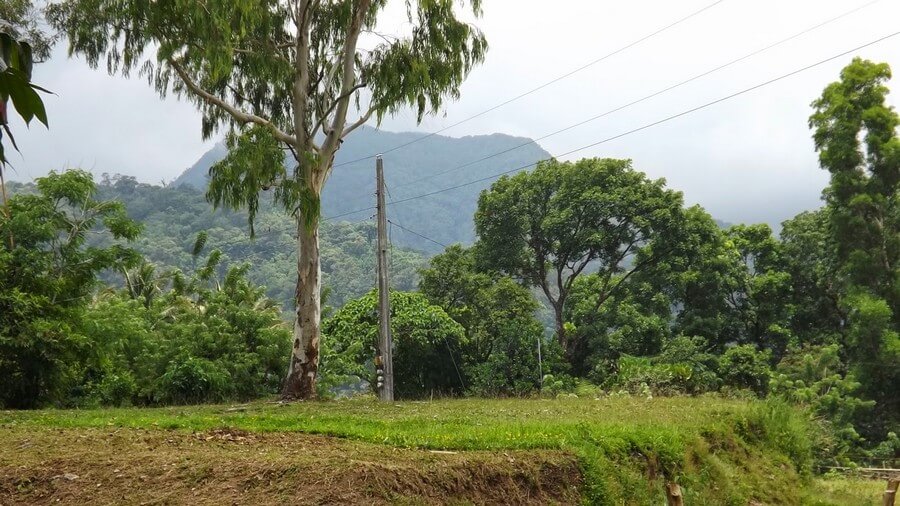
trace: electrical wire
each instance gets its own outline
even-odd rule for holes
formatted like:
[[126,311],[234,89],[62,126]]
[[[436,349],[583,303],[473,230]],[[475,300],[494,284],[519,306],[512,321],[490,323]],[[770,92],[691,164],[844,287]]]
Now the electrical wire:
[[[437,190],[393,201],[393,204],[399,204],[427,197],[501,177],[501,176],[524,170],[543,162],[567,156],[653,127],[704,109],[775,83],[850,54],[862,49],[879,43],[899,35],[899,31],[881,37],[869,42],[816,62],[779,76],[703,104],[638,127],[632,129],[542,160],[524,165],[495,174]],[[360,211],[352,211],[335,217],[351,214]]]
[[393,152],[421,141],[496,110],[532,94],[556,83],[610,58],[677,26],[724,2],[726,0],[718,0],[670,23],[619,48],[595,59],[575,69],[554,78],[536,87],[517,95],[498,104],[424,136],[396,146],[384,151],[341,163],[333,166],[334,168],[372,159],[379,155]]
[[873,0],[868,2],[772,43],[676,83],[632,101],[586,119],[509,148],[457,166],[452,168],[397,185],[397,188],[405,187],[450,173],[534,144],[539,141],[544,140],[631,107],[676,89],[770,50],[837,21],[856,13],[881,1],[882,0]]
[[424,235],[402,226],[388,219],[388,223],[389,223],[407,232],[417,236],[433,243],[444,248],[448,247],[447,245],[440,242]]

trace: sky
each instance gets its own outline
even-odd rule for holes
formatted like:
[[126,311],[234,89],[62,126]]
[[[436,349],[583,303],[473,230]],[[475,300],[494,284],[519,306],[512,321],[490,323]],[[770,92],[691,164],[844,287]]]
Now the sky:
[[[900,0],[724,0],[690,20],[512,103],[441,132],[452,137],[500,133],[537,138],[658,91],[861,6],[859,11],[782,45],[662,95],[538,143],[555,156],[674,115],[836,55],[900,30]],[[775,225],[801,211],[818,207],[829,175],[819,167],[807,123],[812,103],[854,55],[888,63],[900,73],[900,35],[719,104],[561,158],[604,157],[631,158],[636,168],[684,193],[686,203],[703,205],[716,218],[730,222],[766,222]],[[68,58],[66,41],[59,43],[50,60],[36,67],[32,80],[56,94],[45,98],[51,129],[35,123],[28,130],[16,118],[11,123],[23,155],[13,154],[11,179],[22,181],[67,168],[132,175],[149,184],[172,180],[210,148],[216,140],[202,141],[199,115],[192,105],[171,95],[164,100],[140,77],[108,76],[104,69],[91,70],[81,58]],[[710,0],[555,0],[487,0],[482,18],[473,21],[485,34],[491,46],[484,63],[470,74],[457,100],[418,125],[411,111],[383,120],[380,129],[431,132],[445,128],[583,66],[714,2]],[[404,33],[403,2],[393,1],[378,27],[381,32]],[[899,76],[890,84],[896,91],[890,104],[900,104]]]

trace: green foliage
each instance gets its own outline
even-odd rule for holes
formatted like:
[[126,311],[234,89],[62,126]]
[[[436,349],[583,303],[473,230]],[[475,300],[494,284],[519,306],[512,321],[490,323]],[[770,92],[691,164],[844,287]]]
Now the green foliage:
[[[46,404],[77,405],[97,403],[119,405],[200,402],[229,399],[248,399],[276,392],[285,366],[290,334],[282,320],[279,307],[264,296],[264,290],[247,281],[248,266],[221,269],[222,252],[214,249],[191,275],[160,269],[140,257],[137,251],[122,245],[120,241],[137,239],[142,227],[130,218],[121,202],[102,198],[88,172],[70,171],[39,179],[31,191],[22,191],[10,199],[11,219],[0,217],[0,236],[14,238],[14,249],[5,240],[0,248],[0,366],[10,375],[0,391],[0,404],[11,407],[32,407]],[[125,277],[124,291],[103,290],[97,278],[102,273],[110,277],[117,271]],[[201,234],[191,251],[199,255],[205,241]]]
[[[247,276],[252,283],[266,287],[266,296],[279,302],[287,309],[292,308],[295,294],[296,253],[295,224],[275,207],[270,199],[262,199],[256,221],[256,238],[248,241],[245,229],[247,213],[212,209],[201,192],[188,187],[163,187],[139,183],[129,176],[104,176],[97,190],[103,198],[128,202],[128,216],[144,224],[143,232],[133,245],[147,260],[160,268],[176,268],[184,272],[192,272],[198,265],[194,253],[198,234],[206,234],[201,246],[221,251],[221,265],[243,262],[250,264]],[[325,285],[329,290],[329,303],[339,308],[348,300],[366,294],[374,284],[375,256],[375,227],[373,223],[324,222],[321,231],[322,271]],[[392,288],[403,290],[414,290],[418,283],[418,270],[425,262],[421,253],[394,245],[390,252]],[[14,186],[14,192],[23,193],[34,191],[30,185]],[[107,276],[106,281],[112,284],[120,283],[120,278]],[[95,245],[106,245],[106,238],[95,238]],[[161,271],[154,275],[164,277],[165,273]],[[219,266],[217,273],[224,274]]]
[[761,396],[767,394],[771,372],[770,362],[771,358],[770,350],[761,351],[751,344],[729,347],[720,358],[720,374],[724,385],[736,389],[748,389]]
[[786,270],[790,276],[790,303],[793,309],[789,326],[799,343],[818,345],[840,342],[843,323],[847,316],[840,302],[843,296],[836,254],[836,246],[829,233],[829,208],[825,207],[815,211],[802,213],[783,223],[781,234],[781,248]]
[[[393,361],[395,395],[401,398],[420,398],[435,394],[446,395],[462,392],[465,387],[462,368],[462,349],[466,343],[463,329],[438,306],[432,305],[421,293],[391,292],[391,329],[394,346]],[[326,377],[325,386],[362,380],[374,388],[375,369],[374,362],[378,337],[377,294],[373,291],[363,297],[351,301],[323,323],[324,338],[321,364],[322,375]]]
[[[67,402],[69,384],[76,380],[92,351],[91,339],[80,331],[83,309],[96,287],[97,275],[104,270],[135,264],[137,253],[118,241],[135,239],[141,226],[127,218],[122,203],[96,199],[94,183],[90,174],[82,171],[70,171],[61,174],[53,173],[37,180],[36,193],[13,196],[8,203],[12,214],[0,216],[0,235],[5,239],[0,247],[0,367],[6,375],[0,392],[0,404],[11,407],[32,407],[53,402]],[[96,227],[106,229],[116,241],[105,248],[86,246],[87,234]]]
[[[617,292],[603,303],[599,302],[604,296],[604,288],[610,281],[597,273],[580,276],[573,285],[570,298],[570,306],[566,313],[566,319],[570,323],[569,332],[570,338],[580,343],[579,351],[582,357],[573,363],[576,369],[589,370],[595,379],[602,382],[620,356],[651,356],[659,352],[670,331],[668,320],[669,308],[668,299],[660,292],[655,292],[649,284],[637,282],[640,278],[636,277],[630,282],[623,284]],[[615,282],[622,283],[620,279],[614,278]]]
[[842,459],[848,451],[856,448],[863,441],[855,429],[865,414],[869,414],[875,403],[861,399],[859,390],[860,384],[850,375],[846,374],[846,368],[839,357],[840,349],[838,345],[804,347],[792,350],[779,363],[772,377],[769,389],[772,396],[781,398],[795,405],[808,407],[814,415],[826,419],[833,437],[828,445],[819,445],[817,452],[821,458],[834,459]]
[[[7,102],[11,101],[14,108],[27,125],[35,118],[48,127],[47,114],[42,100],[36,91],[47,91],[32,83],[31,78],[33,62],[33,52],[30,44],[16,38],[16,29],[5,24],[2,15],[11,14],[5,12],[10,7],[0,7],[0,126],[6,133],[14,148],[18,150],[12,133],[8,126]],[[2,171],[8,163],[2,143],[0,143],[0,184],[2,184]],[[4,135],[0,131],[0,142]]]
[[679,389],[680,393],[695,394],[716,391],[721,383],[719,376],[719,355],[712,352],[713,347],[708,344],[706,340],[701,337],[678,336],[667,342],[658,356],[654,357],[654,362],[661,364],[681,365],[687,367],[689,372],[686,376],[682,376],[684,380]]
[[896,367],[900,344],[897,331],[900,326],[900,180],[900,138],[897,133],[900,117],[886,102],[888,90],[884,83],[891,78],[890,66],[856,58],[842,70],[840,80],[827,86],[821,97],[812,104],[815,110],[809,121],[822,168],[832,175],[826,193],[829,240],[833,244],[838,287],[841,295],[837,304],[848,326],[843,331],[850,363],[868,398],[876,401],[876,423],[868,430],[874,434],[885,434],[890,424],[897,424],[900,405],[898,397],[887,385],[900,383],[900,368]]
[[885,300],[864,292],[852,294],[847,297],[848,329],[846,339],[850,360],[850,365],[868,398],[875,400],[879,412],[884,413],[886,418],[875,426],[889,427],[891,423],[899,423],[900,402],[895,394],[892,387],[900,382],[900,370],[897,366],[900,361],[900,335],[894,322],[894,315]]
[[[538,347],[545,346],[543,326],[535,317],[537,302],[529,291],[508,277],[478,271],[472,250],[453,245],[432,259],[429,268],[422,270],[421,292],[434,304],[441,306],[464,329],[466,338],[463,354],[471,392],[478,395],[524,395],[537,389],[541,383],[541,368],[539,364]],[[561,372],[547,363],[546,373]]]
[[105,404],[180,404],[252,399],[278,392],[290,342],[290,329],[283,323],[278,306],[265,297],[261,288],[252,285],[246,278],[246,266],[230,267],[221,280],[205,278],[202,269],[189,278],[180,289],[164,290],[147,305],[143,299],[132,299],[128,293],[108,295],[100,298],[87,309],[81,331],[92,339],[97,357],[83,377],[85,402],[95,401]]
[[773,235],[768,225],[761,224],[749,226],[740,225],[729,228],[726,232],[726,236],[736,249],[743,265],[738,280],[738,291],[729,295],[729,300],[738,317],[739,327],[735,329],[735,339],[739,342],[753,345],[771,351],[776,360],[780,358],[790,341],[790,333],[784,327],[792,312],[792,307],[788,304],[791,278],[783,269],[780,249],[781,245]]
[[628,393],[639,395],[649,395],[653,394],[668,395],[674,395],[685,390],[692,374],[691,368],[687,364],[653,363],[649,358],[628,356],[626,355],[619,358],[617,362],[617,371],[610,385]]
[[672,234],[682,220],[682,199],[680,193],[665,189],[663,180],[649,181],[644,174],[632,169],[630,160],[586,159],[575,163],[554,161],[542,162],[531,172],[501,178],[481,195],[475,219],[478,242],[476,249],[484,266],[513,276],[528,286],[540,287],[554,309],[557,338],[564,347],[577,372],[583,372],[583,340],[565,335],[564,316],[571,290],[578,276],[587,269],[594,271],[600,279],[595,307],[596,311],[621,288],[631,275],[644,269],[666,255]]
[[719,366],[720,356],[710,352],[710,347],[703,338],[679,336],[668,341],[658,355],[651,357],[639,357],[624,355],[618,358],[610,370],[603,367],[609,362],[601,362],[595,367],[594,376],[609,387],[621,392],[639,395],[692,395],[716,391],[721,385]]
[[746,267],[740,260],[740,255],[733,242],[729,241],[721,226],[704,210],[697,205],[685,210],[685,221],[678,242],[670,254],[640,276],[641,280],[649,285],[652,296],[658,298],[664,295],[668,297],[668,307],[662,308],[664,314],[673,313],[671,325],[673,334],[702,337],[720,353],[728,343],[737,339],[738,317],[731,298],[739,291]]

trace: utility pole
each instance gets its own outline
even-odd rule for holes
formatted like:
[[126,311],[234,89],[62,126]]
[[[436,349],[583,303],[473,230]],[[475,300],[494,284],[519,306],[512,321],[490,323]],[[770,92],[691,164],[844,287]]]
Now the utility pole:
[[379,153],[376,158],[377,205],[377,269],[379,304],[379,353],[375,360],[377,376],[377,385],[379,392],[379,396],[382,401],[390,402],[394,400],[394,385],[392,355],[392,339],[390,325],[390,310],[387,254],[388,250],[387,237],[387,221],[385,205],[385,188],[382,157]]

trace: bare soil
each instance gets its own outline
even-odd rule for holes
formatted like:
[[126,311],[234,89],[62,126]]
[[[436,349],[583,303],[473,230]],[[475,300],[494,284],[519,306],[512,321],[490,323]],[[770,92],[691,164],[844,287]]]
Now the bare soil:
[[576,459],[567,453],[548,451],[506,452],[437,452],[403,449],[298,433],[250,433],[229,429],[195,433],[165,430],[119,429],[61,429],[20,427],[13,424],[0,427],[0,506],[67,504],[91,505],[114,504],[164,505],[295,504],[579,504],[582,479]]

